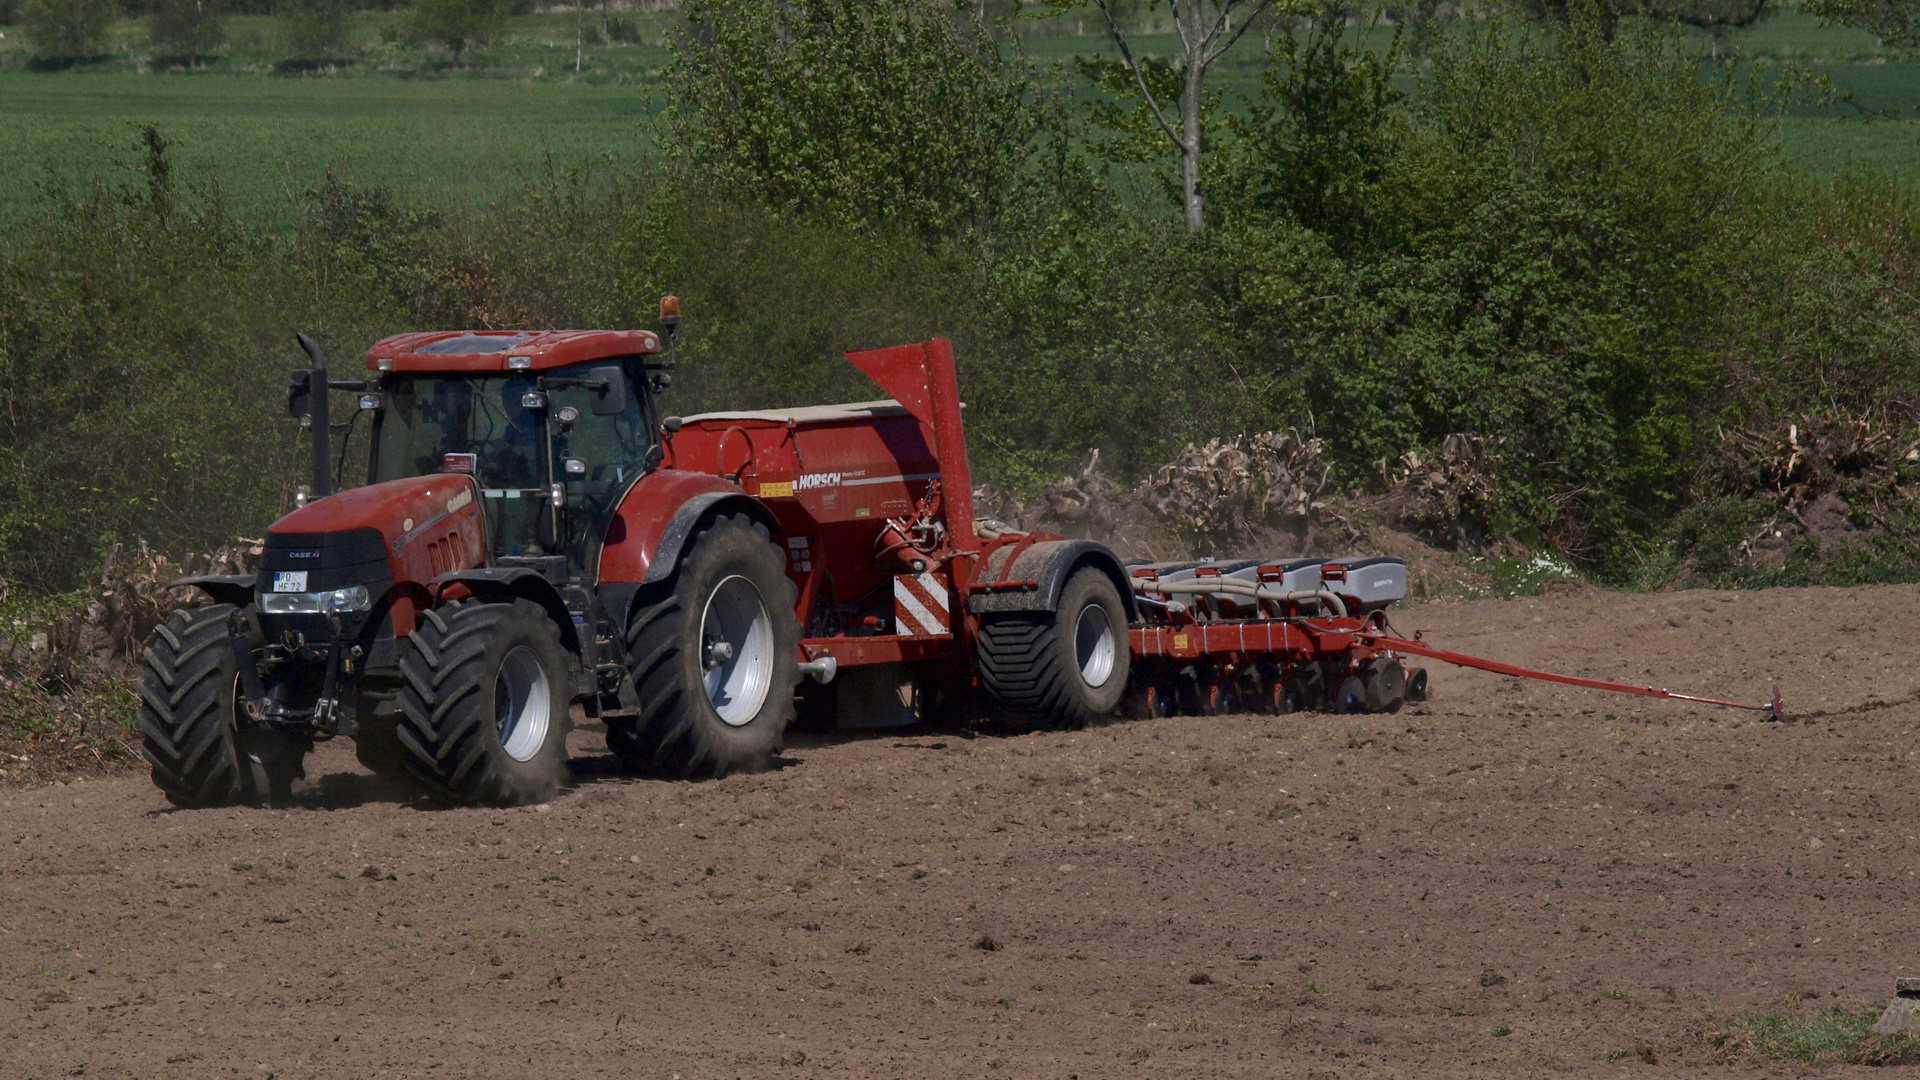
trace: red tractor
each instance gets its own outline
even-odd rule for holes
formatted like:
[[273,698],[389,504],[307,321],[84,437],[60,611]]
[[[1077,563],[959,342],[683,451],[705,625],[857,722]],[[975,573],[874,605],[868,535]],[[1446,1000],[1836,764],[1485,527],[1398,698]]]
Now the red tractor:
[[[1007,712],[1038,722],[1081,722],[1114,709],[1127,682],[1126,626],[1136,612],[1120,560],[1096,544],[976,536],[950,349],[942,342],[852,357],[900,399],[863,405],[662,419],[656,400],[669,381],[660,335],[647,331],[478,332],[399,334],[369,350],[366,379],[331,380],[320,348],[302,336],[312,366],[293,375],[289,410],[312,430],[316,483],[268,532],[258,575],[187,578],[209,601],[179,611],[155,632],[146,653],[139,721],[156,783],[181,806],[284,799],[314,742],[346,734],[375,773],[411,778],[444,800],[505,806],[547,800],[566,780],[570,707],[606,721],[610,747],[633,765],[690,778],[766,767],[780,748],[803,673],[829,683],[842,668],[878,664],[964,680],[976,635],[981,679]],[[335,492],[334,439],[369,420],[366,484]],[[954,575],[985,568],[998,580],[976,587],[985,616],[968,612]],[[357,394],[358,413],[345,425],[330,422],[330,392]],[[1076,608],[1064,639],[1040,610],[1063,602]],[[1098,678],[1070,658],[1090,647],[1099,651]],[[667,303],[662,324],[677,323],[677,304]]]

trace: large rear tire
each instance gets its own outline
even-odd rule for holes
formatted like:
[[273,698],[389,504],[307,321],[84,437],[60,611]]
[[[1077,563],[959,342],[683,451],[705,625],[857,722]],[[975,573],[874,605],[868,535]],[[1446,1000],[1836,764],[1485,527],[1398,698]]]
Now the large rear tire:
[[234,604],[208,604],[178,610],[156,629],[142,654],[143,666],[137,722],[143,736],[143,756],[150,762],[154,782],[174,805],[186,808],[287,801],[293,780],[303,775],[304,743],[282,733],[248,731],[240,724],[238,674],[229,624]]
[[449,802],[497,806],[524,805],[549,801],[568,780],[569,664],[554,623],[542,606],[527,600],[487,602],[475,598],[425,611],[401,662],[400,720],[396,731],[408,771],[435,796]]
[[609,746],[632,766],[686,778],[706,778],[770,768],[795,709],[799,628],[794,612],[797,591],[785,574],[785,560],[764,526],[741,514],[716,519],[693,538],[687,554],[668,581],[645,592],[627,634],[632,676],[641,707],[633,739],[609,737]]
[[1079,728],[1113,712],[1124,694],[1130,665],[1126,610],[1110,577],[1088,565],[1074,572],[1065,585],[1056,611],[997,614],[982,618],[977,646],[980,676],[997,714],[1006,722],[1025,727]]

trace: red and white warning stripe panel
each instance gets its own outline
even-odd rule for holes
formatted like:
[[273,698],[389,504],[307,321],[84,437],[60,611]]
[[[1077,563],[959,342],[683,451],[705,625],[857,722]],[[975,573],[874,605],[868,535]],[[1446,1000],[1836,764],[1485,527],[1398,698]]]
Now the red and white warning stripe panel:
[[897,575],[893,580],[895,633],[908,636],[933,636],[950,634],[950,593],[945,580],[931,571],[914,575]]

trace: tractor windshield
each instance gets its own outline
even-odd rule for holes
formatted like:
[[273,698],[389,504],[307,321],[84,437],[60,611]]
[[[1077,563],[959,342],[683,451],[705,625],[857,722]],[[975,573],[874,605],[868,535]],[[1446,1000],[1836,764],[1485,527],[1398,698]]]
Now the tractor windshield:
[[[531,374],[445,375],[391,375],[382,382],[384,405],[375,430],[370,479],[373,483],[470,467],[488,502],[495,555],[569,554],[574,561],[587,556],[582,540],[643,467],[652,442],[643,407],[641,379],[633,380],[626,412],[605,416],[592,411],[590,390],[581,386],[547,390],[550,406],[546,412],[522,406],[522,397],[536,389],[536,378],[584,378],[592,364]],[[545,512],[550,481],[565,484],[566,503],[556,536],[554,515]],[[570,427],[551,419],[570,407],[577,415]],[[577,471],[567,471],[566,460],[574,459]]]
[[385,382],[386,399],[374,454],[372,483],[445,471],[447,454],[474,454],[476,478],[483,487],[527,490],[545,487],[544,428],[540,415],[521,406],[522,395],[535,389],[533,375],[503,376],[421,376],[390,378]]

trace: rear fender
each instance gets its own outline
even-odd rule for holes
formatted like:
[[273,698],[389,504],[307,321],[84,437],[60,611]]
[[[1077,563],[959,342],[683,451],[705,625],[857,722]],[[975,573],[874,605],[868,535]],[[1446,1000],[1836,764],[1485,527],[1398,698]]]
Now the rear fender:
[[598,581],[604,586],[613,583],[650,584],[666,580],[676,568],[690,538],[703,520],[724,514],[743,513],[775,533],[781,530],[777,519],[763,503],[745,493],[738,485],[709,474],[662,468],[642,478],[628,491],[609,525],[601,554]]
[[172,582],[168,588],[194,587],[200,589],[218,603],[229,603],[243,608],[252,602],[257,579],[255,574],[239,575],[203,575],[186,577]]
[[489,600],[524,598],[540,604],[559,627],[562,644],[576,655],[581,655],[582,644],[572,616],[556,588],[542,575],[526,567],[480,568],[450,572],[434,579],[428,585],[435,595],[441,595],[449,585],[460,584],[476,597]]
[[1055,611],[1067,580],[1082,566],[1094,566],[1114,582],[1130,622],[1139,618],[1133,594],[1119,559],[1107,546],[1088,540],[1062,540],[1034,543],[1018,555],[1010,569],[1004,569],[1003,559],[1012,553],[1013,547],[1001,548],[989,561],[979,577],[984,584],[998,580],[1038,582],[1037,588],[997,591],[976,591],[968,597],[969,610],[975,614],[1026,611]]

